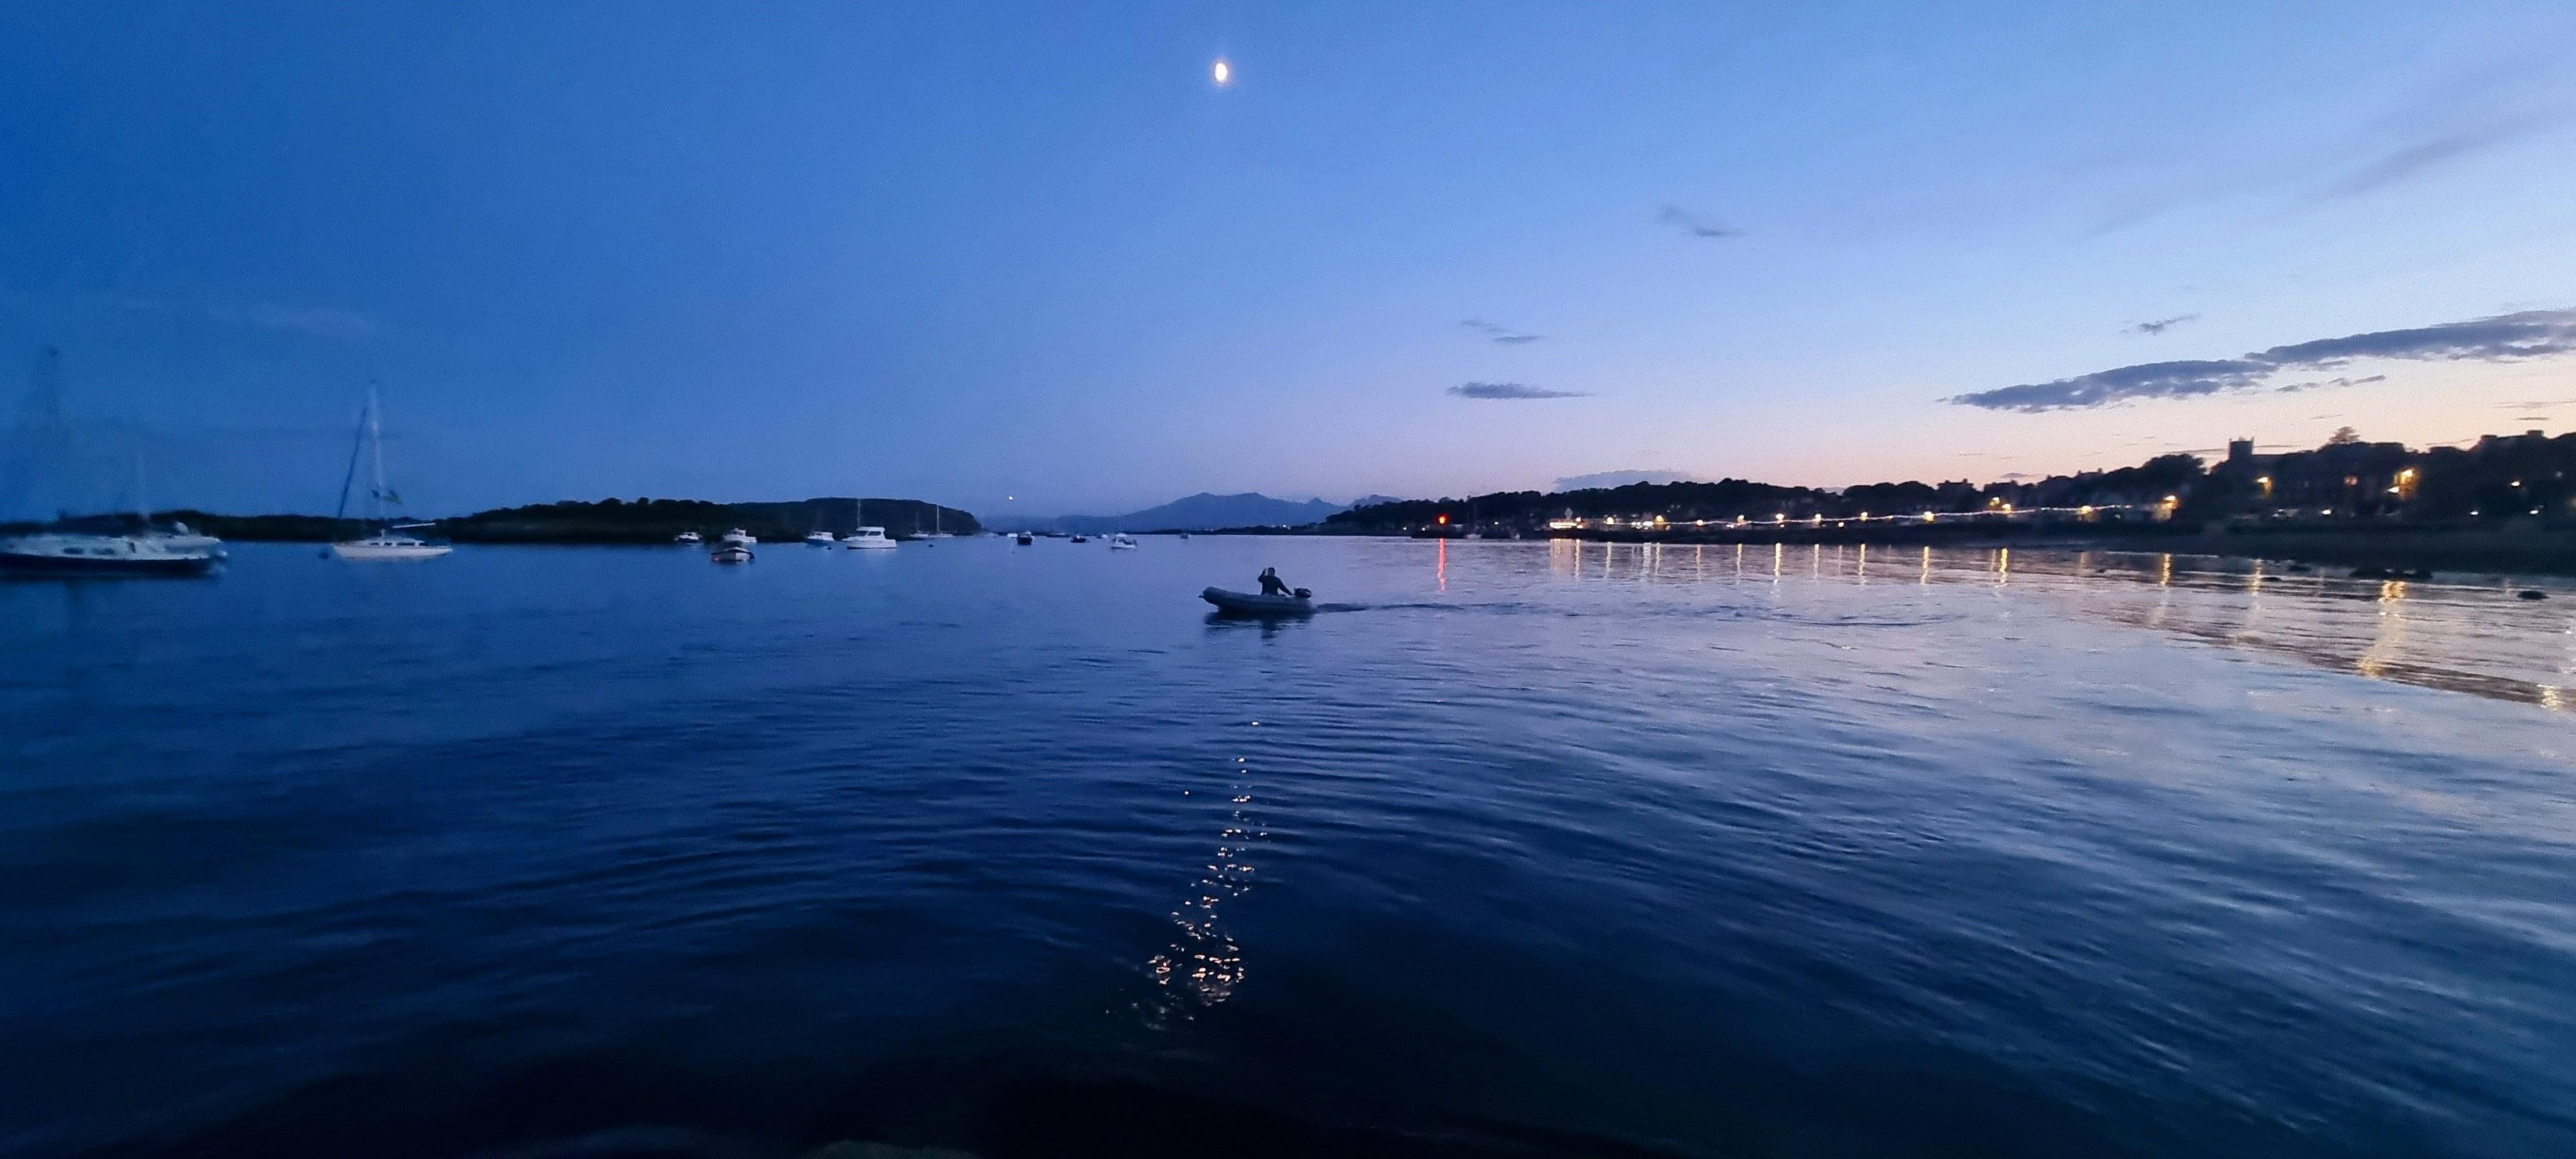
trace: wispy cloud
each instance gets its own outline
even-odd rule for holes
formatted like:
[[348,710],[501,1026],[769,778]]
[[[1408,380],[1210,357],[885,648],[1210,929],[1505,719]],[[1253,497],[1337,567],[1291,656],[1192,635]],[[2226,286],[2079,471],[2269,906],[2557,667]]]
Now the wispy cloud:
[[1462,320],[1461,325],[1484,335],[1494,342],[1507,345],[1524,345],[1542,340],[1545,336],[1532,333],[1521,332],[1516,329],[1480,319],[1470,319]]
[[332,307],[300,306],[265,302],[251,305],[238,313],[238,320],[257,327],[298,332],[329,338],[352,340],[368,337],[382,329],[375,321],[355,312]]
[[2430,137],[2414,140],[2382,154],[2342,176],[2320,191],[2320,199],[2331,200],[2356,196],[2399,183],[2450,161],[2509,141],[2542,128],[2550,122],[2542,117],[2517,117],[2453,129]]
[[1659,223],[1676,229],[1691,237],[1707,239],[1720,239],[1742,236],[1744,231],[1724,224],[1714,219],[1676,205],[1666,204],[1656,218]]
[[2371,384],[2385,381],[2387,376],[2383,374],[2357,378],[2339,377],[2328,380],[2291,383],[2271,388],[2276,393],[2298,393],[2321,388],[2337,388]]
[[357,312],[334,307],[298,305],[275,302],[214,302],[143,295],[122,295],[114,299],[116,306],[129,310],[181,315],[198,315],[224,325],[286,331],[351,342],[373,336],[384,329],[379,323]]
[[1560,391],[1517,383],[1469,382],[1447,388],[1447,394],[1463,398],[1485,400],[1518,400],[1587,397],[1586,392]]
[[2140,322],[2125,328],[2126,332],[2151,336],[2160,335],[2172,328],[2195,321],[2200,317],[2195,313],[2188,313],[2155,320]]
[[[2260,388],[2271,375],[2286,370],[2338,368],[2360,359],[2505,362],[2576,352],[2576,309],[2530,311],[2425,327],[2374,332],[2273,347],[2231,359],[2157,362],[2116,368],[2075,377],[1951,396],[1943,401],[1986,409],[2030,412],[2097,407],[2135,399],[2192,397],[2241,392]],[[2341,385],[2355,385],[2372,379],[2344,380]]]

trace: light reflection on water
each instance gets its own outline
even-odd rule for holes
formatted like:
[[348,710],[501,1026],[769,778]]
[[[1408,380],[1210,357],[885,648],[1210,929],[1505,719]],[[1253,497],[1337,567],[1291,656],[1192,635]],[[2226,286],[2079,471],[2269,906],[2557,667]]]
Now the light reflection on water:
[[[2438,582],[2352,579],[2266,560],[2089,550],[1940,549],[1914,548],[1917,585],[1981,583],[2040,600],[2083,616],[2362,676],[2568,711],[2576,702],[2566,691],[2576,678],[2576,593],[2559,588],[2552,599],[2528,602],[2514,597],[2529,581],[2446,579]],[[1744,585],[1747,551],[1770,555],[1765,581],[1775,587],[1798,576],[1787,544],[1674,547],[1550,540],[1548,569],[1558,577]],[[1809,544],[1804,579],[1813,584],[1870,584],[1870,546]],[[1732,565],[1711,573],[1703,557],[1711,550],[1727,553]],[[1447,591],[1452,567],[1444,555],[1440,564],[1440,590]]]

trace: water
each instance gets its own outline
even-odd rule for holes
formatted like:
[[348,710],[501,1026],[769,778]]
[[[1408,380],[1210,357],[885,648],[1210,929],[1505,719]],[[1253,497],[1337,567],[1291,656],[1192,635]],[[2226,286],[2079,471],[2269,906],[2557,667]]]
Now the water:
[[[2576,1153],[2576,721],[2561,693],[2576,665],[2576,595],[2525,603],[2494,584],[2375,584],[2160,556],[1205,538],[1100,546],[957,541],[870,555],[775,544],[742,569],[682,550],[467,548],[433,565],[356,567],[250,544],[211,582],[0,585],[0,1150],[27,1155],[800,1155],[841,1140],[1010,1155],[2527,1155]],[[1209,582],[1245,588],[1263,563],[1346,609],[1283,625],[1209,623],[1193,594]]]

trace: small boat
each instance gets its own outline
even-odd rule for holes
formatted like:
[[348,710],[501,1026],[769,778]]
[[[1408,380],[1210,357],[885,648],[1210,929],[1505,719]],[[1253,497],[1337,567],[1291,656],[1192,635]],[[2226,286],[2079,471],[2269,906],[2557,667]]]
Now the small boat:
[[810,546],[832,547],[839,541],[827,531],[815,530],[805,537],[804,542]]
[[697,545],[703,543],[703,537],[698,531],[683,531],[674,537],[673,543],[677,545]]
[[1088,542],[1088,537],[1080,534],[1070,535],[1070,542],[1077,544]]
[[1137,550],[1140,546],[1134,538],[1123,533],[1112,535],[1109,541],[1110,550]]
[[1015,538],[1016,545],[1025,546],[1033,545],[1034,541],[1034,537],[1029,533],[1021,532]]
[[1202,599],[1215,606],[1220,614],[1250,616],[1293,616],[1311,614],[1314,609],[1308,589],[1298,588],[1292,596],[1259,595],[1208,587],[1202,591]]
[[111,535],[68,533],[35,534],[0,541],[0,571],[68,575],[194,576],[208,573],[223,554],[209,537],[167,535],[149,532],[136,535]]
[[747,548],[757,544],[757,539],[741,528],[736,528],[728,531],[721,537],[721,544],[726,546],[743,547]]
[[898,547],[897,542],[889,538],[882,527],[872,526],[860,526],[840,541],[843,547],[854,550],[890,550]]
[[731,543],[727,543],[717,548],[711,555],[711,561],[720,564],[733,564],[748,563],[754,561],[754,553],[747,547]]

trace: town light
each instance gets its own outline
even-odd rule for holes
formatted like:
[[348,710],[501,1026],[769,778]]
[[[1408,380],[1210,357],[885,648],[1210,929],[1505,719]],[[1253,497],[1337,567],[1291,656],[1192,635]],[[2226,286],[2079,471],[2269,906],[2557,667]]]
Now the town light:
[[1439,525],[1446,525],[1449,521],[1449,517],[1445,514],[1439,514],[1436,520]]

